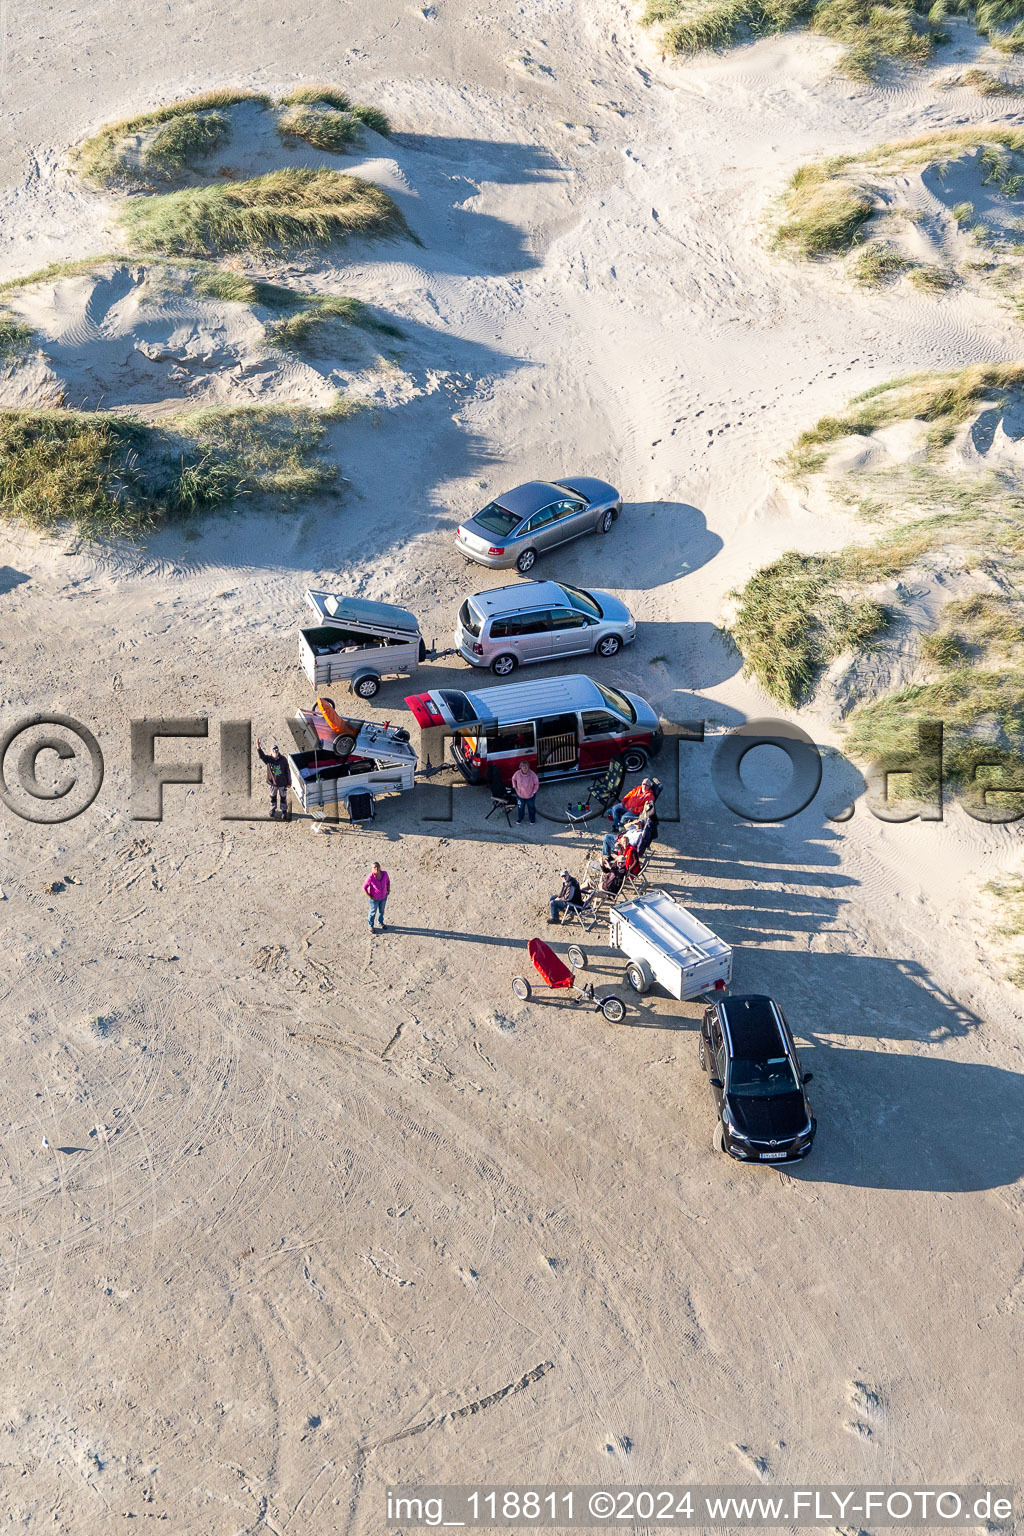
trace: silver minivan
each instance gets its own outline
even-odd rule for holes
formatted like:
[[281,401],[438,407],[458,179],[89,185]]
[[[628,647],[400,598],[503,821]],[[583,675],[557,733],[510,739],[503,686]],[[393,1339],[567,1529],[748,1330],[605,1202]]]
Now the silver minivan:
[[589,652],[609,659],[636,637],[636,623],[626,605],[609,593],[576,588],[563,582],[520,582],[471,595],[460,608],[454,639],[461,656],[474,667],[489,667],[496,676],[507,677],[521,664],[552,660]]

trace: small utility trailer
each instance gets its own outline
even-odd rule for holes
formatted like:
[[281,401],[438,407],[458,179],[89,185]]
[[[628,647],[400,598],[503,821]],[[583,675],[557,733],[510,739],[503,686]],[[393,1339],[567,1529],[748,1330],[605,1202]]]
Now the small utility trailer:
[[354,796],[369,795],[371,809],[374,798],[387,793],[397,793],[414,788],[418,758],[405,730],[366,721],[344,720],[350,734],[340,736],[319,710],[297,710],[298,734],[310,743],[309,749],[288,755],[292,789],[303,809],[315,813],[318,809],[336,811]]
[[611,909],[609,921],[609,943],[627,956],[626,980],[637,993],[645,994],[655,982],[678,1000],[692,1000],[727,987],[732,977],[733,950],[693,914],[664,892],[655,891]]
[[410,676],[427,653],[416,616],[402,607],[310,589],[304,596],[319,620],[315,627],[300,629],[300,657],[304,672],[317,690],[340,681],[348,681],[352,692],[364,700],[375,697],[385,676]]

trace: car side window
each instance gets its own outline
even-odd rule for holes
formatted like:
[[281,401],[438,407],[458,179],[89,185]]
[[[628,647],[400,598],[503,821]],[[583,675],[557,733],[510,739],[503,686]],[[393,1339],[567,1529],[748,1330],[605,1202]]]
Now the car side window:
[[560,520],[574,514],[583,509],[583,504],[572,499],[565,499],[555,504],[554,510],[556,519]]
[[519,616],[518,623],[520,627],[516,632],[525,635],[534,635],[548,632],[552,628],[551,613],[547,610],[537,610]]
[[533,533],[550,524],[556,517],[556,503],[539,511],[529,518],[520,530],[521,534]]
[[553,610],[551,615],[553,630],[574,630],[587,626],[586,616],[571,608]]
[[585,738],[591,737],[621,734],[622,728],[622,722],[617,720],[609,714],[602,711],[591,710],[582,712],[583,732]]
[[716,1063],[717,1075],[723,1083],[725,1079],[726,1061],[725,1045],[718,1021],[716,1017],[712,1020],[711,1031],[711,1041]]
[[499,727],[488,731],[486,737],[488,756],[508,752],[532,752],[535,748],[534,727],[530,725],[520,724]]

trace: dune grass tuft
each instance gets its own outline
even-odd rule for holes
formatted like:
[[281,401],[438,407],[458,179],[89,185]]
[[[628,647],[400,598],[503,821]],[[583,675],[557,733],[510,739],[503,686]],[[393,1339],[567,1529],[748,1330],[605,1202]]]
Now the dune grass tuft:
[[260,92],[224,89],[211,91],[107,126],[81,144],[72,156],[79,172],[86,179],[99,186],[133,188],[176,177],[191,167],[195,160],[215,150],[226,139],[230,125],[222,109],[248,101],[270,108],[271,100]]
[[294,296],[305,302],[302,308],[268,327],[267,334],[272,344],[287,350],[299,352],[313,350],[332,321],[341,321],[369,331],[395,338],[401,337],[402,333],[399,327],[377,316],[370,307],[361,301],[348,296],[324,295]]
[[756,676],[771,698],[790,707],[805,702],[824,667],[846,650],[863,647],[885,630],[890,616],[876,603],[843,595],[843,579],[849,580],[842,557],[789,552],[755,574],[744,587],[731,633],[742,654],[746,670]]
[[881,243],[873,243],[862,248],[853,264],[852,273],[855,281],[861,286],[874,287],[890,282],[908,273],[916,264],[906,257],[893,246]]
[[665,51],[687,55],[708,49],[719,49],[803,24],[846,47],[842,68],[854,79],[873,79],[886,61],[920,64],[929,58],[938,44],[947,40],[946,19],[953,14],[969,15],[980,33],[1007,53],[1024,49],[1024,0],[867,0],[649,0],[641,21],[648,25],[661,26]]
[[297,89],[283,99],[278,119],[278,127],[282,137],[305,140],[315,148],[332,153],[341,153],[357,140],[362,127],[368,127],[385,137],[391,133],[390,121],[384,112],[375,107],[353,103],[346,94],[331,86],[309,86]]
[[17,362],[26,356],[31,347],[33,335],[32,329],[7,311],[0,310],[0,366],[6,366]]
[[342,236],[407,233],[405,218],[388,194],[371,182],[334,171],[298,168],[277,171],[249,180],[186,189],[130,202],[122,211],[121,220],[133,249],[180,255],[208,256],[222,252],[261,251],[271,248],[292,251],[328,244]]
[[777,228],[774,243],[776,247],[805,258],[832,256],[846,252],[862,238],[862,228],[874,211],[874,202],[865,192],[849,183],[823,180],[797,183],[795,178],[787,197],[787,216]]
[[242,496],[271,496],[286,502],[330,490],[336,479],[336,468],[318,453],[327,428],[317,415],[305,409],[260,407],[197,411],[156,426],[128,416],[57,409],[46,411],[0,411],[0,518],[49,532],[68,527],[87,539],[133,537],[162,522],[225,505]]

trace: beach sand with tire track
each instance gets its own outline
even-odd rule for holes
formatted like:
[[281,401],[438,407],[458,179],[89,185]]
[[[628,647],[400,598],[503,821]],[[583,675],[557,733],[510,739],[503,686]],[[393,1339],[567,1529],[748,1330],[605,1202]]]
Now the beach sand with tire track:
[[[728,595],[784,549],[838,549],[854,536],[851,517],[784,492],[776,462],[801,431],[861,390],[907,372],[1019,358],[1022,338],[990,294],[865,293],[767,251],[765,231],[788,178],[805,161],[1004,111],[936,81],[978,51],[960,31],[931,68],[861,87],[834,75],[835,47],[798,33],[688,64],[667,64],[618,0],[580,9],[406,4],[166,10],[85,3],[70,11],[8,15],[4,81],[8,126],[0,154],[0,279],[96,254],[104,271],[4,296],[41,338],[38,357],[0,378],[0,406],[101,405],[154,418],[183,404],[300,399],[316,409],[340,386],[372,401],[328,432],[339,493],[286,511],[251,504],[110,548],[4,525],[0,538],[1,725],[46,708],[86,722],[102,742],[107,777],[86,814],[49,830],[0,812],[0,926],[4,939],[0,1218],[4,1343],[0,1510],[11,1528],[105,1533],[148,1515],[189,1536],[384,1531],[383,1489],[405,1482],[862,1484],[1008,1482],[1019,1458],[1022,1007],[981,895],[986,882],[1020,864],[1019,834],[947,808],[943,822],[876,820],[827,709],[798,717],[824,749],[823,790],[786,823],[753,826],[722,806],[710,776],[716,737],[743,719],[777,715],[721,633]],[[504,579],[463,565],[452,547],[457,521],[520,479],[576,472],[605,476],[623,491],[624,513],[607,538],[577,541],[536,572],[622,595],[642,627],[608,672],[674,721],[706,720],[707,740],[679,747],[678,821],[666,821],[653,872],[736,948],[735,988],[777,996],[800,1043],[820,1132],[811,1158],[788,1171],[744,1169],[711,1152],[712,1104],[697,1062],[698,1008],[655,995],[633,1000],[621,1027],[581,1010],[516,1002],[509,987],[577,843],[546,820],[517,832],[484,820],[487,798],[459,790],[446,822],[423,791],[386,802],[368,830],[218,819],[217,721],[247,719],[269,741],[310,698],[296,655],[308,585],[407,604],[442,647],[464,595]],[[326,79],[387,110],[394,129],[337,161],[388,190],[417,236],[260,266],[267,279],[352,294],[402,328],[393,346],[362,333],[312,359],[280,358],[247,312],[184,297],[145,320],[140,259],[121,248],[115,195],[82,188],[66,152],[104,123],[222,83],[272,91]],[[164,758],[205,763],[205,784],[168,789],[162,823],[131,820],[130,721],[206,714],[210,739],[164,744]],[[389,932],[367,941],[362,881],[373,858],[390,869]],[[464,686],[475,676],[451,658],[419,669],[415,687]],[[622,962],[600,941],[586,945],[595,982],[622,987]],[[406,718],[398,681],[378,695],[375,719]],[[764,786],[785,782],[766,748],[748,767]]]

